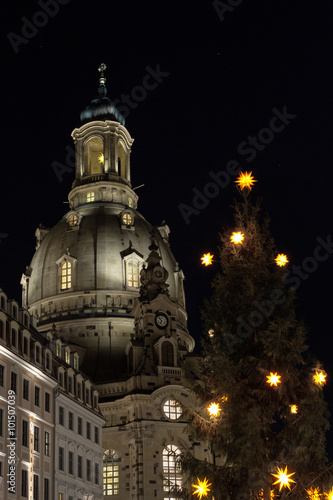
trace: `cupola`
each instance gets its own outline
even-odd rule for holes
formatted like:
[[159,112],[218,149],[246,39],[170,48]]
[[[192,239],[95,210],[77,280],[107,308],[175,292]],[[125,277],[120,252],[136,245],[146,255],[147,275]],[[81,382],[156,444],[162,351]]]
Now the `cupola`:
[[74,129],[72,135],[75,145],[75,179],[72,185],[72,190],[69,195],[70,208],[75,209],[79,206],[89,203],[104,203],[109,202],[133,208],[137,207],[137,196],[131,188],[130,161],[131,147],[134,141],[125,127],[125,121],[112,102],[106,95],[107,91],[105,84],[106,80],[104,73],[107,65],[101,64],[98,68],[101,74],[99,81],[98,97],[92,101],[90,105],[83,110],[80,115],[82,124],[79,128]]

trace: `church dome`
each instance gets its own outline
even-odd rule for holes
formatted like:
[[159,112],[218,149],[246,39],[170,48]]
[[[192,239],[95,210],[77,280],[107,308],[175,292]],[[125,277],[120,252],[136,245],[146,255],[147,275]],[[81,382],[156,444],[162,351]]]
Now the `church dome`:
[[[176,283],[179,273],[178,266],[170,249],[168,238],[168,226],[153,227],[138,211],[124,206],[107,205],[97,202],[87,204],[70,211],[50,230],[41,227],[36,230],[37,248],[27,272],[29,284],[27,295],[28,305],[33,313],[38,317],[40,325],[69,317],[82,316],[87,308],[94,306],[96,315],[105,315],[106,307],[109,315],[129,315],[133,305],[133,298],[139,295],[139,272],[147,258],[152,235],[156,238],[161,262],[168,272],[168,289],[171,299],[181,303],[183,298],[178,292]],[[90,297],[94,291],[94,300]]]
[[[169,243],[169,227],[164,223],[154,228],[137,210],[138,196],[131,186],[130,165],[130,156],[133,140],[115,112],[103,116],[102,109],[105,95],[96,106],[102,112],[83,123],[71,133],[75,144],[75,179],[68,197],[70,209],[51,230],[41,226],[36,231],[36,252],[21,281],[23,288],[23,304],[36,317],[39,331],[44,332],[51,330],[72,345],[79,353],[83,371],[98,383],[125,376],[126,370],[125,346],[134,334],[133,306],[140,293],[140,273],[145,266],[153,240],[161,266],[165,269],[167,294],[177,310],[176,319],[178,341],[189,351],[193,351],[194,343],[187,330],[187,320],[183,284],[184,277],[171,251]],[[101,65],[100,86],[104,88],[105,80]]]

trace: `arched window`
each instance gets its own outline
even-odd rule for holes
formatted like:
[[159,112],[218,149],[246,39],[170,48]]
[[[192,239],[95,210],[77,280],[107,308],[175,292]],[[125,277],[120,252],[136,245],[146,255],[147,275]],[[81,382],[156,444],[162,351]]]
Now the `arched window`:
[[171,444],[166,446],[163,450],[163,488],[164,492],[171,493],[176,490],[182,486],[182,482],[181,467],[179,461],[181,450],[176,446]]
[[130,287],[139,287],[140,281],[139,282],[140,272],[140,263],[136,260],[128,260],[127,263],[127,286]]
[[126,178],[126,151],[121,141],[119,141],[118,144],[118,172],[120,176]]
[[72,284],[72,266],[71,262],[67,261],[64,261],[61,266],[61,290],[66,290],[71,288]]
[[0,338],[3,339],[4,337],[4,324],[1,320],[0,322]]
[[174,366],[174,352],[173,345],[168,341],[164,341],[162,344],[161,348],[162,356],[162,366]]
[[105,451],[104,455],[103,464],[103,495],[119,495],[119,463],[120,461],[118,455],[115,450],[111,449]]
[[103,174],[104,157],[103,150],[103,140],[99,137],[91,137],[87,142],[84,147],[84,173],[90,175],[99,174]]

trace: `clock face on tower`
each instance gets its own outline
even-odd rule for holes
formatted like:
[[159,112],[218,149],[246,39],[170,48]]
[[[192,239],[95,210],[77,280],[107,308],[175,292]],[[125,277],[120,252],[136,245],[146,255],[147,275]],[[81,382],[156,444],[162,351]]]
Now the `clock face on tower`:
[[156,326],[161,329],[166,328],[168,324],[168,318],[164,313],[158,312],[157,314],[156,312],[155,320]]

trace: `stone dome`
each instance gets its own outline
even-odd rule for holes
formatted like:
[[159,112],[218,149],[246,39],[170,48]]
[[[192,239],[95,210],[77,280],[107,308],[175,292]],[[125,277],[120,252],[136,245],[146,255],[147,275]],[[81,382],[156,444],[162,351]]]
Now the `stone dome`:
[[[70,210],[53,229],[38,228],[36,232],[37,240],[37,248],[28,270],[29,282],[26,300],[32,313],[38,317],[40,324],[53,322],[62,319],[68,309],[80,308],[79,303],[85,306],[89,303],[89,296],[93,291],[96,295],[96,308],[110,307],[114,314],[129,314],[133,304],[133,298],[138,296],[139,283],[128,276],[127,264],[134,261],[143,264],[149,253],[148,247],[151,243],[152,233],[156,237],[161,263],[167,270],[169,275],[168,280],[170,298],[176,302],[184,302],[176,282],[179,278],[179,269],[169,245],[168,238],[169,229],[166,225],[155,228],[137,211],[129,208],[103,205],[96,203],[78,207],[75,212]],[[72,262],[71,286],[62,290],[60,269],[62,262]],[[123,224],[123,217],[131,218],[131,224]],[[75,226],[71,225],[75,213]]]

